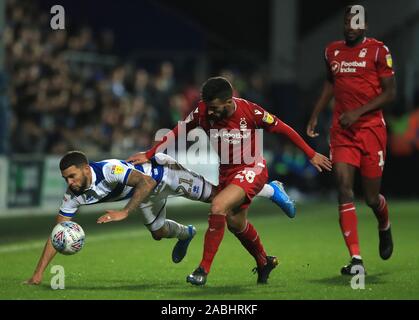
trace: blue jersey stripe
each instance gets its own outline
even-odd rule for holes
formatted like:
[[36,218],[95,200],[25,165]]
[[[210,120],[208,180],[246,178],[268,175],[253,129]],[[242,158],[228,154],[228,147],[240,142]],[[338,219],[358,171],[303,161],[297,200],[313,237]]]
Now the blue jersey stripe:
[[61,215],[67,217],[74,217],[75,215],[75,213],[66,213],[60,210],[59,213]]
[[95,185],[97,185],[102,181],[104,180],[103,170],[103,166],[108,163],[105,161],[101,161],[103,162],[90,162],[89,164],[92,168],[94,171],[96,175],[96,178]]
[[128,169],[123,180],[123,184],[126,185],[127,183],[128,178],[132,170],[131,168],[129,169]]
[[152,165],[151,176],[157,183],[160,183],[163,177],[164,170],[163,165],[158,164],[154,156],[150,160]]

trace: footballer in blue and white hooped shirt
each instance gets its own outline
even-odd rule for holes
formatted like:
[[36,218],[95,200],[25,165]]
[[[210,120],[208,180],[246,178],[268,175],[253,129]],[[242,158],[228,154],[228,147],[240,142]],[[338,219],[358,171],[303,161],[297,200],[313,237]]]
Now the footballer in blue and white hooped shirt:
[[134,165],[123,160],[111,159],[95,162],[84,163],[81,158],[82,164],[81,168],[73,164],[74,160],[66,164],[67,158],[82,157],[82,153],[75,151],[63,158],[60,165],[62,174],[68,185],[68,188],[60,208],[60,215],[67,217],[74,217],[80,205],[90,205],[103,202],[112,202],[129,199],[129,201],[123,210],[117,211],[110,210],[107,214],[98,219],[98,223],[103,223],[125,219],[132,211],[137,211],[142,214],[146,225],[152,233],[153,237],[157,239],[174,237],[183,240],[191,235],[187,227],[166,219],[165,205],[168,196],[182,196],[192,200],[197,200],[205,202],[209,202],[215,189],[212,184],[207,181],[201,176],[183,167],[172,158],[164,154],[157,154],[150,162],[139,165]]
[[[189,244],[195,235],[196,229],[191,225],[186,226],[166,218],[166,201],[169,196],[181,196],[193,200],[205,202],[210,202],[216,191],[216,187],[199,175],[183,167],[172,158],[164,154],[157,154],[150,162],[135,166],[122,160],[112,159],[95,162],[89,162],[85,154],[79,151],[73,151],[66,154],[60,161],[60,167],[61,173],[68,186],[55,223],[71,220],[76,214],[79,207],[83,205],[91,205],[103,202],[111,202],[130,199],[122,210],[108,210],[106,214],[98,218],[98,223],[123,220],[132,212],[139,212],[143,218],[154,239],[159,240],[163,238],[178,238],[172,252],[172,260],[176,263],[180,262],[186,254]],[[26,284],[40,284],[45,270],[56,253],[49,237],[31,279],[26,280]]]

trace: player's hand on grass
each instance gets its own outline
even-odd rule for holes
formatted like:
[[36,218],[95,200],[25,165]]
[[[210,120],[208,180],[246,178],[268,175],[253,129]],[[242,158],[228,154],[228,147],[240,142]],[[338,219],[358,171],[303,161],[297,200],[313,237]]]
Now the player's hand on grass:
[[23,282],[23,284],[30,285],[39,285],[42,281],[42,276],[37,275],[33,275],[31,278]]
[[139,152],[131,156],[126,160],[129,162],[130,162],[135,165],[140,164],[142,164],[148,161],[149,159],[147,157],[145,152]]
[[358,120],[360,116],[356,110],[352,110],[354,111],[349,111],[342,114],[341,115],[339,118],[339,122],[341,126],[343,129],[347,129],[348,128]]
[[332,164],[330,160],[325,156],[321,154],[317,153],[316,153],[314,157],[310,160],[311,164],[320,172],[322,172],[324,168],[324,170],[331,171],[332,169]]
[[309,137],[314,138],[320,135],[314,131],[317,125],[317,117],[314,117],[309,120],[307,127],[306,132]]
[[128,211],[124,210],[120,211],[106,210],[107,213],[98,218],[97,223],[101,224],[102,223],[106,223],[114,221],[119,221],[124,219],[128,217]]

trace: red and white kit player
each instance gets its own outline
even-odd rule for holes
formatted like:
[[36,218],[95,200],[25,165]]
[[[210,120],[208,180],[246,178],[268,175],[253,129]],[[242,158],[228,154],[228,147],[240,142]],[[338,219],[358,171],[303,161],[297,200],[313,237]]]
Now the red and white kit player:
[[339,209],[341,230],[351,257],[351,262],[340,270],[342,274],[353,274],[357,271],[351,269],[355,265],[363,266],[359,245],[357,230],[357,219],[354,202],[353,187],[355,169],[360,171],[366,202],[373,211],[378,221],[380,243],[379,250],[382,259],[387,259],[392,255],[393,246],[387,206],[384,196],[380,194],[381,180],[385,161],[387,133],[382,111],[384,105],[394,100],[396,93],[396,89],[392,58],[389,50],[382,42],[365,36],[366,28],[353,28],[352,24],[355,14],[351,13],[351,5],[345,9],[344,32],[345,40],[331,43],[325,50],[325,59],[327,67],[327,78],[321,95],[315,107],[307,128],[307,134],[311,137],[316,137],[315,128],[317,124],[317,117],[333,97],[335,98],[332,125],[330,131],[330,156],[338,185]]
[[[267,256],[257,232],[253,225],[247,220],[248,209],[253,197],[261,191],[268,179],[268,173],[265,160],[262,155],[248,159],[248,155],[255,155],[257,144],[256,129],[264,129],[269,132],[284,134],[303,151],[318,170],[331,170],[331,164],[328,158],[313,151],[295,131],[276,117],[270,114],[256,104],[243,99],[233,98],[233,89],[231,85],[225,78],[215,77],[206,81],[202,88],[202,100],[195,111],[190,114],[180,125],[184,125],[186,132],[200,126],[209,136],[219,153],[220,158],[219,181],[218,192],[211,204],[211,210],[208,220],[209,225],[205,237],[203,258],[197,269],[187,277],[187,281],[196,285],[204,285],[213,260],[223,237],[226,223],[228,228],[255,259],[257,264],[258,278],[258,283],[266,283],[270,273],[277,263],[276,257]],[[152,157],[160,144],[145,153],[138,153],[127,160],[135,163],[141,163]],[[176,138],[179,134],[179,124],[170,134]],[[222,150],[227,147],[228,160]],[[239,144],[240,148],[235,147]]]

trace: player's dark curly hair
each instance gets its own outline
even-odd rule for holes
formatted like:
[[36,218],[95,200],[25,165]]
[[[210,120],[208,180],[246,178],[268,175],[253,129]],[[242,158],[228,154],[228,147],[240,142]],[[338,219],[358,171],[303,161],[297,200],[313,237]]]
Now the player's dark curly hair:
[[88,164],[88,159],[86,155],[83,152],[79,151],[69,151],[60,161],[60,162],[59,166],[61,171],[62,171],[74,165],[75,166],[79,168],[87,164]]
[[212,77],[207,80],[203,85],[201,91],[201,97],[204,102],[209,102],[218,99],[224,101],[232,98],[233,94],[233,89],[231,84],[226,78],[222,77]]

